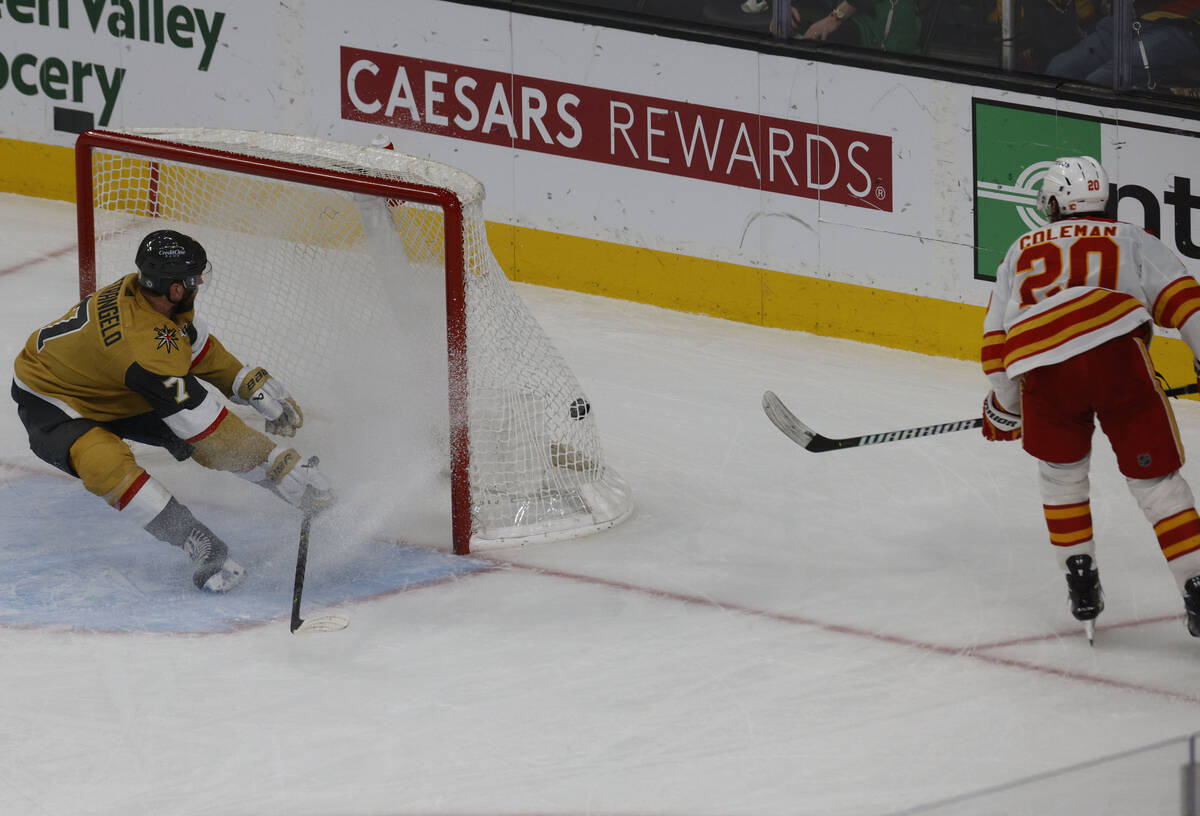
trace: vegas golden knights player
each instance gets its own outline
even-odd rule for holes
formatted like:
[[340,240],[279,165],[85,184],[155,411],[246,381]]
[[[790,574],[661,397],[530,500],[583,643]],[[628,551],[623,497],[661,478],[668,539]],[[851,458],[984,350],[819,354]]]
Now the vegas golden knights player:
[[12,392],[32,450],[39,458],[81,480],[84,487],[161,540],[183,549],[194,564],[193,581],[198,588],[224,593],[242,581],[245,570],[229,557],[226,545],[138,464],[126,440],[164,447],[179,460],[191,458],[205,467],[232,472],[267,488],[294,505],[313,510],[325,509],[334,499],[329,484],[312,458],[305,462],[294,448],[278,445],[231,413],[205,382],[236,403],[253,405],[265,418],[268,433],[291,437],[304,421],[299,407],[288,391],[261,367],[245,366],[215,338],[194,314],[195,294],[211,268],[204,248],[190,237],[171,230],[157,230],[144,237],[135,256],[136,271],[85,298],[62,317],[32,333],[15,361]]

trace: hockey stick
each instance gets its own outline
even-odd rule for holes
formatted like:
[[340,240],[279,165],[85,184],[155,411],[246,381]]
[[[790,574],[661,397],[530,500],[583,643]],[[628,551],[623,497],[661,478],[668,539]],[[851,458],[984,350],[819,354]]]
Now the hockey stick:
[[[765,391],[762,400],[763,410],[774,425],[790,439],[810,452],[822,452],[897,441],[982,427],[982,418],[975,418],[887,432],[842,438],[830,438],[815,432],[791,412],[773,392]],[[1200,387],[1195,382],[1184,386],[1164,390],[1167,396],[1174,397],[1200,392]]]
[[311,509],[305,507],[301,524],[291,614],[290,629],[291,633],[302,632],[325,632],[336,631],[346,628],[349,623],[349,617],[341,614],[334,614],[306,620],[300,617],[300,607],[305,577],[312,515]]

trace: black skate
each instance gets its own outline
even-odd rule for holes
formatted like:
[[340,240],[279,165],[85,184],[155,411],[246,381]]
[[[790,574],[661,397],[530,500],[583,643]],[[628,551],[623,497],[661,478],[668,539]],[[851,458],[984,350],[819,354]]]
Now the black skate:
[[1187,616],[1187,626],[1189,633],[1194,637],[1200,637],[1200,575],[1189,578],[1184,584],[1184,599]]
[[218,593],[225,592],[240,584],[245,575],[244,569],[229,557],[226,545],[202,524],[197,524],[190,531],[183,545],[184,551],[195,564],[193,580],[197,588]]
[[[1095,620],[1104,608],[1103,594],[1097,569],[1093,567],[1093,561],[1091,555],[1082,554],[1069,557],[1066,561],[1067,572],[1066,579],[1068,586],[1070,609],[1073,616],[1084,624],[1085,632],[1090,642],[1094,642]],[[1200,582],[1198,582],[1198,590],[1196,599],[1197,613],[1200,616]],[[1200,617],[1196,623],[1200,628]]]

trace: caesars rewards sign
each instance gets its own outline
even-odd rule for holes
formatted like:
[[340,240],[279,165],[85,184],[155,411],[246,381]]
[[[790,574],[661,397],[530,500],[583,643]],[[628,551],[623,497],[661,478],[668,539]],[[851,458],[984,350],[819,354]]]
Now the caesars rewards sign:
[[598,162],[891,212],[893,206],[891,137],[586,86],[342,46],[340,57],[341,115],[345,119]]

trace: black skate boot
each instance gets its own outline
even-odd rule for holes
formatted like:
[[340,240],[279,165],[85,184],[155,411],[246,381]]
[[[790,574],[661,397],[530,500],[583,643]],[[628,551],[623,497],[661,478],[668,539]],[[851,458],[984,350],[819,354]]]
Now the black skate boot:
[[240,584],[245,575],[244,569],[229,557],[226,545],[202,524],[197,523],[190,531],[183,545],[184,551],[195,564],[193,580],[197,588],[218,593],[225,592]]
[[1187,627],[1190,635],[1194,637],[1200,637],[1200,575],[1189,578],[1184,584],[1184,599],[1187,616]]
[[[1075,618],[1083,623],[1089,642],[1094,641],[1095,620],[1104,608],[1103,594],[1097,569],[1093,567],[1093,561],[1091,555],[1081,554],[1069,557],[1066,561],[1067,572],[1066,577],[1069,593],[1070,611]],[[1197,597],[1198,612],[1200,610],[1200,592]]]

